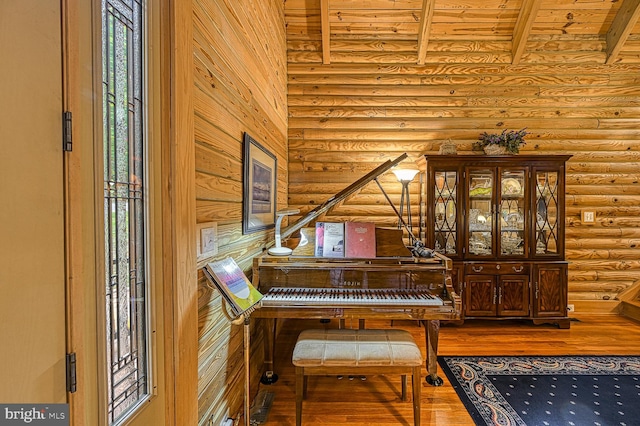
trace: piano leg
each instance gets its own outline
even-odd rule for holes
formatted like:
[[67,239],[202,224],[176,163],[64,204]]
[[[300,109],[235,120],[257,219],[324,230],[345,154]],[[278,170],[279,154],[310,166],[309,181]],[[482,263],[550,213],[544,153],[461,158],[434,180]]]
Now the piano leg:
[[278,376],[275,372],[274,367],[275,345],[277,319],[271,318],[262,318],[261,322],[263,326],[264,350],[264,371],[261,377],[261,383],[269,385],[274,383],[278,380]]
[[437,376],[437,356],[438,340],[440,325],[440,320],[425,320],[427,321],[422,321],[425,327],[427,361],[426,359],[427,373],[426,382],[434,386],[439,386],[443,385],[443,380]]
[[[365,319],[359,319],[358,322],[358,328],[362,330],[363,329],[365,329]],[[339,319],[339,327],[340,329],[344,329],[346,326],[346,322],[344,318],[340,318],[342,319]]]

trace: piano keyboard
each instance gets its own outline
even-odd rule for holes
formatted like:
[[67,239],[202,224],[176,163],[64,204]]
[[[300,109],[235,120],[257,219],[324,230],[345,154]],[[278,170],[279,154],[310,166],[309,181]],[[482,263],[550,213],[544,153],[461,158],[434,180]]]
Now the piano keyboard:
[[433,295],[424,290],[390,288],[386,289],[336,288],[284,288],[272,287],[262,298],[263,306],[285,306],[289,305],[328,306],[401,306],[405,305],[410,306],[442,306],[443,302],[441,298]]

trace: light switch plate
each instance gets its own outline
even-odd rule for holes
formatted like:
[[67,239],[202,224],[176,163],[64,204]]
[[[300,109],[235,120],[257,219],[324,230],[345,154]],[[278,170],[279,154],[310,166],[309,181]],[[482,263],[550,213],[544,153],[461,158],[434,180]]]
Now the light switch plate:
[[591,210],[582,210],[581,213],[581,220],[583,224],[595,224],[596,215],[595,211]]
[[197,256],[198,260],[202,260],[204,258],[215,256],[218,252],[218,239],[217,222],[207,222],[203,223],[197,224]]

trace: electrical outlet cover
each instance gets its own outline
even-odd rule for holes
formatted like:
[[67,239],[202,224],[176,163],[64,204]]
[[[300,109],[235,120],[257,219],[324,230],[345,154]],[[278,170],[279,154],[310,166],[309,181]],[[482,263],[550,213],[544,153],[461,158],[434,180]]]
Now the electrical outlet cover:
[[595,211],[591,210],[582,210],[581,213],[581,219],[583,224],[594,224],[595,222],[595,218],[596,216]]

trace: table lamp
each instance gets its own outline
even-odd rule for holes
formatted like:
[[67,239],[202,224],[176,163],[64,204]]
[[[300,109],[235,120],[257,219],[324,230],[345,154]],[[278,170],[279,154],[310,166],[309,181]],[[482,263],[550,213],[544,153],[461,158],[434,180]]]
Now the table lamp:
[[272,255],[280,255],[278,256],[288,255],[292,253],[292,249],[285,247],[281,247],[281,222],[285,216],[299,213],[301,211],[298,209],[284,209],[276,212],[277,217],[275,227],[275,246],[269,249],[268,253]]

